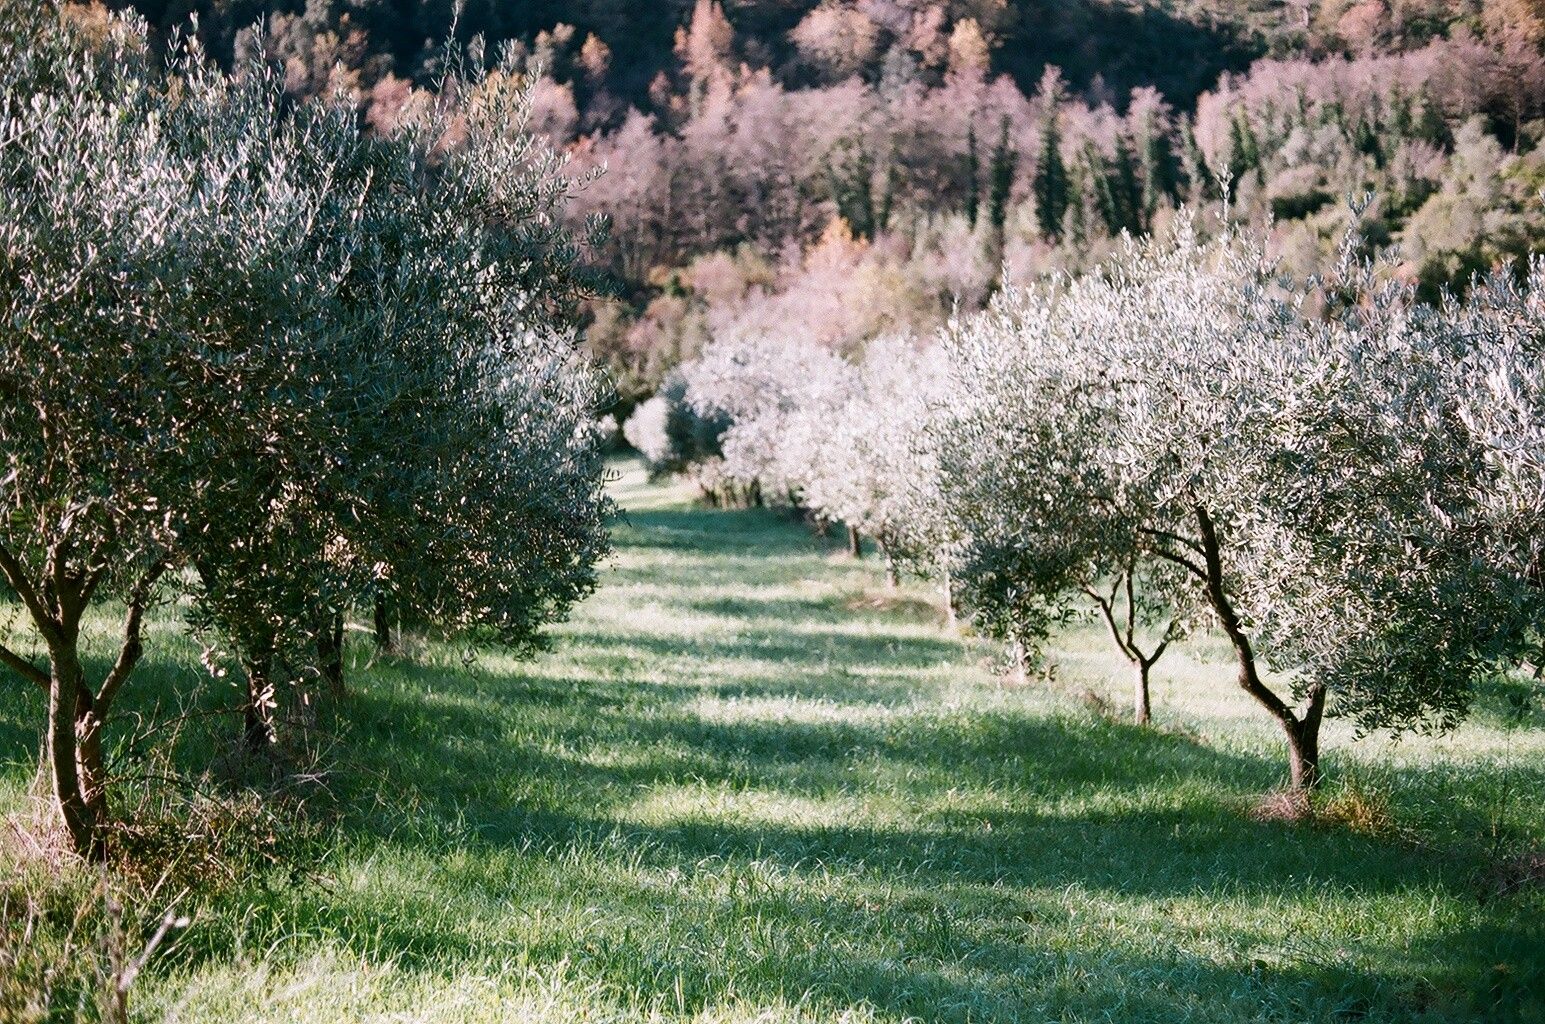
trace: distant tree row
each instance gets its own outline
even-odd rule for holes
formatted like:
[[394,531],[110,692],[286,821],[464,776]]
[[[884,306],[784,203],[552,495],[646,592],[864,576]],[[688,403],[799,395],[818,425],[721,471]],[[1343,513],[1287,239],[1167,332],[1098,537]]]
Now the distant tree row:
[[1258,235],[1229,225],[1205,241],[1186,215],[1162,238],[1124,244],[1109,261],[1074,281],[1003,289],[984,312],[959,316],[930,339],[889,338],[848,359],[800,332],[727,331],[679,371],[686,388],[661,398],[672,416],[717,419],[713,450],[664,447],[678,465],[708,462],[702,470],[876,539],[893,579],[902,568],[936,580],[981,633],[1002,639],[1021,674],[1058,622],[1089,608],[1133,667],[1135,719],[1148,721],[1150,671],[1173,642],[1205,622],[1230,644],[1239,685],[1284,732],[1291,789],[1306,792],[1321,780],[1319,729],[1324,714],[1347,716],[1361,729],[1448,730],[1461,720],[1481,678],[1538,660],[1545,607],[1539,522],[1545,511],[1545,263],[1534,259],[1522,284],[1506,273],[1477,282],[1467,298],[1427,304],[1359,258],[1362,242],[1348,235],[1332,272],[1303,285],[1285,281]]
[[[274,746],[285,706],[343,692],[342,618],[354,604],[402,609],[429,628],[528,650],[541,629],[593,587],[608,507],[592,424],[599,382],[573,352],[569,331],[582,286],[577,249],[560,215],[569,187],[554,156],[522,126],[528,100],[511,75],[461,76],[438,110],[380,137],[362,134],[351,111],[326,103],[291,103],[275,70],[257,61],[226,77],[188,49],[153,57],[134,22],[71,18],[67,6],[0,1],[0,182],[0,575],[23,611],[23,627],[0,637],[4,674],[42,692],[46,761],[56,803],[76,851],[101,857],[110,835],[108,725],[147,645],[146,622],[157,607],[182,601],[218,675],[233,666],[244,680],[244,742],[258,753]],[[99,665],[84,646],[96,608],[122,617],[111,661]]]

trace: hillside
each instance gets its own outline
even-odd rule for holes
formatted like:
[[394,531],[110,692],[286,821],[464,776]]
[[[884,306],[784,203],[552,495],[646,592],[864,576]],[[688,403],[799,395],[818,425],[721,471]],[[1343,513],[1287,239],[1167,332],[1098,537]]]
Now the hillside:
[[[845,4],[828,1],[823,10],[860,14],[880,35],[852,69],[876,80],[882,75],[886,47],[905,42],[926,23],[943,43],[963,19],[979,24],[991,48],[993,70],[1012,75],[1022,89],[1031,90],[1048,63],[1059,65],[1077,90],[1107,88],[1121,96],[1137,86],[1153,86],[1185,107],[1215,83],[1221,71],[1242,69],[1257,55],[1325,52],[1348,44],[1340,25],[1351,5],[1337,0],[1069,0],[888,0]],[[240,31],[262,18],[282,28],[286,47],[320,61],[342,60],[372,81],[386,73],[422,81],[437,44],[452,31],[453,4],[444,0],[112,0],[116,6],[132,6],[163,31],[185,24],[196,13],[201,36],[222,59],[229,59]],[[607,90],[629,104],[648,106],[650,82],[673,70],[676,31],[691,20],[695,1],[546,0],[538,3],[468,0],[460,14],[456,34],[462,40],[481,34],[491,43],[514,41],[533,48],[541,35],[571,31],[576,44],[592,34],[612,55],[602,81]],[[753,67],[771,67],[787,85],[808,84],[824,75],[800,54],[795,29],[821,6],[816,0],[726,0],[723,9],[734,30],[736,55]],[[1402,3],[1379,49],[1414,46],[1456,22],[1476,19],[1474,5],[1450,0]]]

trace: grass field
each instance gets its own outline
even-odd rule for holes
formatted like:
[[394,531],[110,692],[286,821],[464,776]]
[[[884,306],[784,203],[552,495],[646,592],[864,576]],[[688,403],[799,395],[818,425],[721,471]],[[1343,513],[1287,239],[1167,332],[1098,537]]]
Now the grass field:
[[[134,988],[135,1020],[290,1021],[1395,1021],[1545,1020],[1545,886],[1507,888],[1507,858],[1545,849],[1545,723],[1536,711],[1510,717],[1505,689],[1491,694],[1456,736],[1399,743],[1330,729],[1325,813],[1314,823],[1259,819],[1251,810],[1283,777],[1282,751],[1262,715],[1232,689],[1219,651],[1197,643],[1160,663],[1152,731],[1125,724],[1126,672],[1090,627],[1061,638],[1052,681],[1005,687],[986,648],[947,633],[927,590],[886,595],[874,560],[857,562],[770,511],[698,511],[683,490],[649,484],[630,465],[615,489],[628,514],[602,589],[558,632],[554,651],[524,665],[488,655],[469,667],[451,650],[353,670],[356,692],[331,754],[331,811],[309,818],[304,860],[253,868],[178,905],[192,920]],[[24,817],[35,759],[36,696],[0,679],[0,806]],[[167,622],[139,683],[142,712],[199,678],[197,651]],[[61,920],[90,881],[30,865],[8,891],[48,888]],[[129,915],[148,926],[176,893],[166,885]],[[178,754],[194,764],[205,740],[189,729]],[[4,857],[25,862],[25,843],[9,840]]]

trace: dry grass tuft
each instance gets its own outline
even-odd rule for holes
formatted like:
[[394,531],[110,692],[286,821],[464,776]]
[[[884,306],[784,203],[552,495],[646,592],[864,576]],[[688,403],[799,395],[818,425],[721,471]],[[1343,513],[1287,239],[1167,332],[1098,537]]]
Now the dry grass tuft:
[[1390,807],[1388,798],[1384,791],[1367,786],[1354,777],[1348,776],[1336,792],[1319,802],[1315,810],[1315,820],[1322,825],[1345,828],[1356,833],[1378,837],[1391,837],[1398,834],[1398,829]]
[[1250,811],[1250,817],[1257,822],[1281,822],[1297,824],[1313,819],[1313,805],[1306,794],[1289,791],[1275,791],[1262,797]]

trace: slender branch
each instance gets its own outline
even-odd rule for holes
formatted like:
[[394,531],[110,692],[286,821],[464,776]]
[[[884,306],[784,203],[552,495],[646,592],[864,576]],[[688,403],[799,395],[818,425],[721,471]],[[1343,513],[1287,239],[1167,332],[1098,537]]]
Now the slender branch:
[[54,621],[20,561],[4,544],[0,542],[0,572],[21,599],[45,640],[55,639],[56,630]]
[[74,544],[72,537],[76,519],[82,510],[77,507],[68,511],[61,520],[59,536],[49,548],[45,562],[44,577],[52,580],[53,594],[58,607],[61,623],[77,620],[84,610],[85,605],[81,598],[79,580],[71,576],[67,567]]
[[1147,527],[1139,527],[1139,532],[1163,541],[1178,544],[1191,550],[1195,555],[1206,555],[1201,543],[1191,538],[1168,531]]
[[1149,549],[1153,554],[1183,567],[1204,583],[1208,581],[1209,575],[1207,570],[1183,555],[1156,546]]
[[46,692],[49,687],[49,678],[48,673],[38,667],[30,661],[12,651],[3,645],[0,645],[0,663],[9,668],[18,675],[40,687]]
[[1124,641],[1114,616],[1111,604],[1104,595],[1092,587],[1085,585],[1082,590],[1093,599],[1100,611],[1108,627],[1114,642],[1118,648],[1129,661],[1137,661],[1133,649]]
[[1296,726],[1299,722],[1292,710],[1271,690],[1260,679],[1252,645],[1234,608],[1229,600],[1223,583],[1221,552],[1216,529],[1207,510],[1196,504],[1194,511],[1202,537],[1207,564],[1206,581],[1209,600],[1221,626],[1235,648],[1239,667],[1239,685],[1285,725]]
[[87,567],[82,593],[83,603],[88,604],[92,601],[99,586],[109,573],[110,561],[102,555],[107,545],[106,539],[96,545],[86,563]]
[[1128,645],[1133,651],[1137,651],[1135,633],[1137,615],[1135,599],[1133,566],[1129,564],[1127,571],[1122,574],[1127,602],[1126,611],[1126,636]]
[[144,616],[151,592],[167,568],[166,562],[156,562],[136,583],[129,597],[122,632],[122,638],[118,656],[99,689],[96,700],[98,714],[104,718],[113,699],[143,654],[142,634]]

